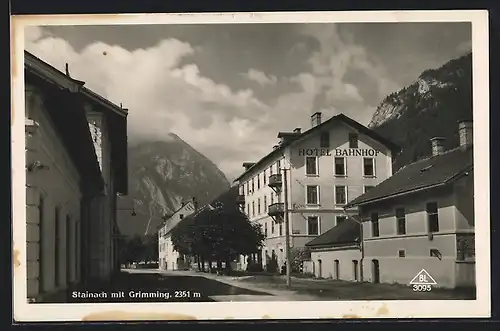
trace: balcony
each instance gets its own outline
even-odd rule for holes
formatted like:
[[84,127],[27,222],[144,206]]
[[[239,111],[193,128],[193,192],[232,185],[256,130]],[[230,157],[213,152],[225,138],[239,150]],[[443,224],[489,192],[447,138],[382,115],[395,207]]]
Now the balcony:
[[274,174],[269,177],[268,185],[270,188],[274,188],[281,187],[282,185],[282,178],[281,174]]
[[244,205],[245,203],[245,196],[243,195],[238,195],[236,198],[236,203],[239,205]]
[[284,203],[275,203],[268,206],[268,215],[272,217],[276,217],[283,216],[284,214]]

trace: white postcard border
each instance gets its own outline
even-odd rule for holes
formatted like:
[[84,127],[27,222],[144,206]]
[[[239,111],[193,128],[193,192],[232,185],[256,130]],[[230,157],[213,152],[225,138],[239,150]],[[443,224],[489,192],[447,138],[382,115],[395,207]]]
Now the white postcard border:
[[[40,321],[130,320],[177,320],[190,319],[205,320],[228,319],[306,319],[329,318],[403,318],[490,317],[491,313],[489,191],[489,75],[488,14],[486,10],[455,10],[451,11],[393,11],[241,13],[161,14],[74,15],[35,15],[15,16],[11,18],[12,70],[12,137],[13,213],[13,290],[14,318],[17,322]],[[24,27],[32,25],[166,24],[275,23],[327,23],[382,22],[472,22],[473,88],[474,144],[479,147],[474,149],[475,185],[475,198],[476,240],[476,272],[477,300],[452,300],[337,301],[303,302],[230,302],[198,303],[110,303],[88,304],[28,304],[26,297],[26,248],[25,131],[23,118],[24,110]]]

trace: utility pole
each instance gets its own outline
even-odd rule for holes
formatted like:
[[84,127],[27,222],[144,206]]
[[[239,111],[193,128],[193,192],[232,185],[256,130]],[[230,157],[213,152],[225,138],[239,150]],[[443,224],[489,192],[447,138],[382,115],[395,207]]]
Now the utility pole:
[[363,224],[361,220],[356,219],[356,216],[351,216],[344,207],[343,211],[346,217],[352,220],[357,223],[360,228],[360,236],[359,241],[360,239],[359,247],[361,255],[360,262],[360,282],[364,282],[364,259],[365,255],[364,236]]
[[283,182],[284,204],[284,218],[285,234],[286,252],[285,250],[286,256],[286,273],[287,287],[291,287],[291,263],[290,240],[290,233],[288,207],[288,181],[287,177],[289,169],[283,168]]

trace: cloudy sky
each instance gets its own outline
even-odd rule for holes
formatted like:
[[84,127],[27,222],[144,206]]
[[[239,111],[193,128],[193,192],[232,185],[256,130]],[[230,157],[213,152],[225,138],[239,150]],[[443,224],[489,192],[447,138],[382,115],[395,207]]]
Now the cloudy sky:
[[87,87],[129,110],[129,142],[150,139],[168,139],[168,133],[173,132],[209,158],[232,180],[242,171],[242,163],[256,161],[269,152],[277,140],[277,131],[289,131],[297,127],[309,129],[311,113],[321,110],[326,118],[341,112],[364,124],[368,124],[377,106],[385,96],[413,82],[423,70],[437,67],[469,50],[471,43],[471,32],[469,23],[344,23],[340,24],[250,24],[95,26],[62,26],[28,27],[25,32],[26,49],[62,71],[68,62],[72,77],[85,81]]

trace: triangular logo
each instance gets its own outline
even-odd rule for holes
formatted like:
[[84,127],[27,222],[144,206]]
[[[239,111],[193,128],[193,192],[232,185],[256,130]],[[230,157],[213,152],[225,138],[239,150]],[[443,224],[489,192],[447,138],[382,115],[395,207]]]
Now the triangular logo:
[[411,280],[410,284],[413,285],[436,285],[437,283],[424,268]]

